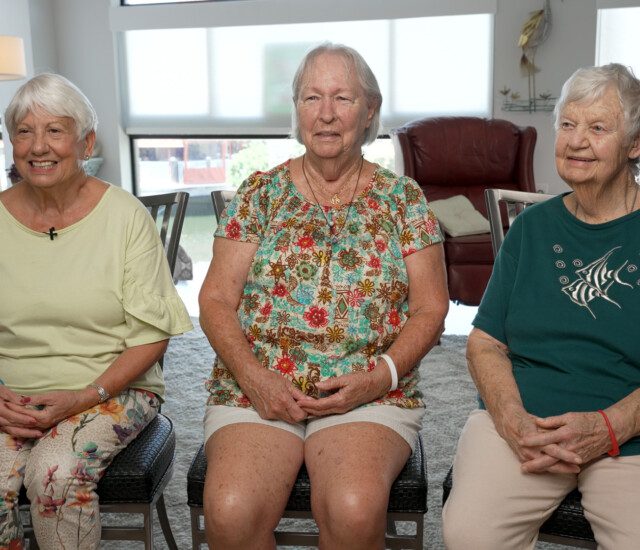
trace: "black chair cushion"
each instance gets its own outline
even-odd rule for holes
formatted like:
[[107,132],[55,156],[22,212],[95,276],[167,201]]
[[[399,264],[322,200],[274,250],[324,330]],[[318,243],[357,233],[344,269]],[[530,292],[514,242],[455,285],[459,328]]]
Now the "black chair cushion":
[[[581,493],[576,489],[567,495],[549,518],[540,528],[540,533],[571,538],[588,541],[595,541],[593,532],[589,523],[584,515],[584,511],[581,505]],[[448,473],[443,483],[443,497],[442,502],[444,506],[453,485],[453,468],[451,468]]]
[[[420,439],[407,463],[395,481],[391,489],[388,512],[420,513],[427,513],[427,488],[426,469],[421,439]],[[201,508],[203,500],[204,484],[206,472],[206,459],[204,451],[204,445],[202,445],[193,460],[187,475],[188,506]],[[286,511],[311,511],[310,486],[310,480],[304,464],[301,468],[291,493],[286,507]]]
[[[115,458],[98,484],[97,490],[101,504],[129,503],[151,503],[161,483],[172,463],[175,452],[175,434],[172,421],[162,414],[158,414],[140,434],[122,451]],[[21,489],[19,501],[20,505],[29,503],[24,486]]]
[[161,482],[172,464],[175,453],[175,434],[172,421],[160,412],[139,435],[123,450],[117,455],[106,471],[105,475],[99,482],[97,490],[101,504],[124,503],[151,503]]

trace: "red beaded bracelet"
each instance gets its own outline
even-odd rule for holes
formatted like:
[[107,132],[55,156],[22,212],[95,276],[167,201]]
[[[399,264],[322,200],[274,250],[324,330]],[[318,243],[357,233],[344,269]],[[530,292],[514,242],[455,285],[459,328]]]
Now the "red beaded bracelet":
[[618,442],[607,415],[603,410],[597,410],[603,417],[605,421],[608,431],[610,439],[612,444],[612,448],[608,451],[608,455],[612,457],[617,457],[620,453],[620,451]]

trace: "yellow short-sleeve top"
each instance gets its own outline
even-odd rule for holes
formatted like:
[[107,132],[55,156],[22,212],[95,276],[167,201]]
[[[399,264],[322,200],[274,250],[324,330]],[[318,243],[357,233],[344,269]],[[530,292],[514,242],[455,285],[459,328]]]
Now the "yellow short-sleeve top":
[[[0,201],[0,378],[7,387],[21,394],[30,395],[58,389],[81,389],[94,380],[127,348],[163,340],[191,329],[192,324],[185,307],[175,289],[157,229],[145,207],[131,193],[110,185],[100,201],[88,215],[73,225],[60,229],[52,240],[49,234],[33,231],[16,220]],[[164,385],[161,368],[157,364],[130,385],[164,396]]]

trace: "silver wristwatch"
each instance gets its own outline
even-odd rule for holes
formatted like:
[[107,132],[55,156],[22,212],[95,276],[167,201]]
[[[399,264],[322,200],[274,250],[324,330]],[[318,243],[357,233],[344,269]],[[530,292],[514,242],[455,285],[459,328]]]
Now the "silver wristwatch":
[[89,384],[88,384],[87,388],[94,388],[97,392],[99,396],[99,403],[103,403],[109,399],[110,397],[109,393],[107,392],[105,388],[101,386],[96,383],[91,383]]

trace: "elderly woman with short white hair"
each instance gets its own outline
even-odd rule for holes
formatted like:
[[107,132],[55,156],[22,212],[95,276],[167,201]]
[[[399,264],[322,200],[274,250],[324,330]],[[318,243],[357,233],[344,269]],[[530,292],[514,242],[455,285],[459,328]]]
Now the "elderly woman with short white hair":
[[374,75],[360,54],[351,48],[326,44],[313,49],[303,60],[293,80],[294,134],[305,147],[305,153],[266,172],[250,175],[228,207],[216,232],[213,261],[200,295],[202,325],[218,356],[208,383],[209,397],[205,421],[207,473],[204,497],[205,523],[209,547],[226,549],[275,548],[274,530],[281,517],[301,464],[305,463],[311,479],[311,501],[322,548],[357,550],[384,547],[389,490],[416,442],[425,408],[417,384],[418,362],[439,339],[448,305],[441,237],[436,220],[416,182],[363,159],[361,147],[376,138],[382,98]]
[[0,548],[23,548],[24,540],[17,499],[23,482],[31,503],[31,519],[39,548],[98,548],[101,535],[97,483],[117,453],[133,440],[155,416],[165,391],[159,360],[166,348],[169,337],[193,328],[187,313],[175,289],[155,224],[141,202],[126,191],[84,173],[83,161],[91,156],[95,144],[97,116],[86,96],[62,75],[42,74],[28,81],[17,92],[5,112],[5,122],[13,148],[17,183],[0,194],[0,391]]
[[637,269],[640,261],[640,200],[637,179],[640,154],[640,81],[622,64],[578,69],[565,84],[556,108],[556,170],[572,191],[530,207],[515,219],[496,258],[493,273],[473,324],[467,347],[468,366],[480,394],[482,409],[472,412],[462,433],[454,463],[453,489],[443,511],[445,543],[448,549],[533,549],[540,527],[569,492],[579,488],[585,515],[592,527],[598,547],[607,550],[636,550],[640,543],[640,354],[640,280]]

